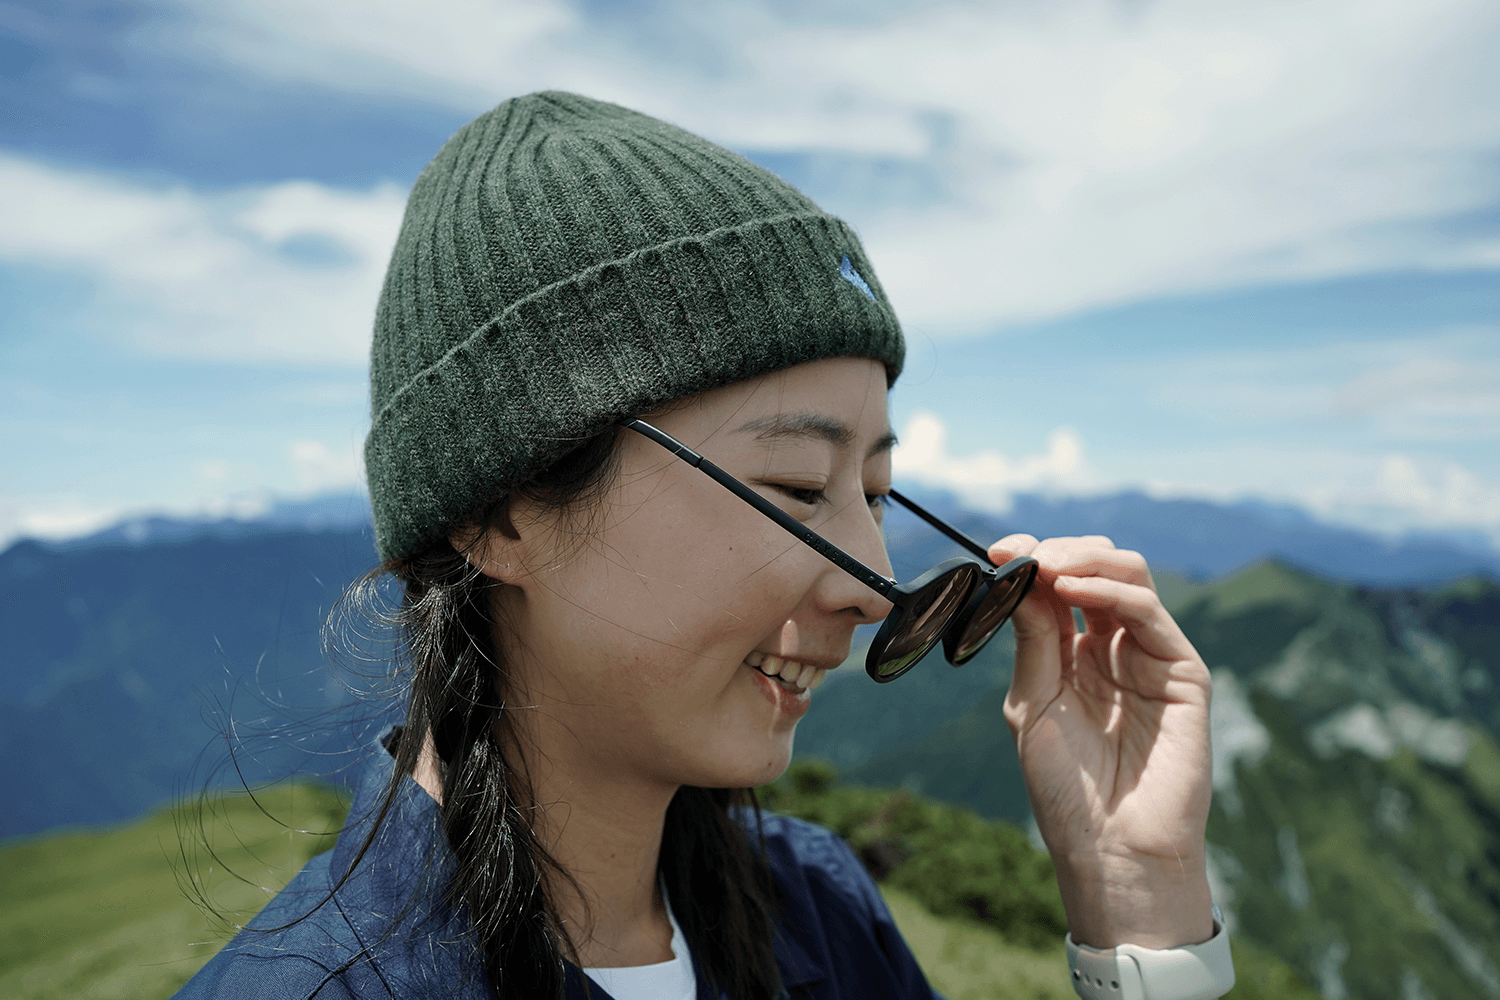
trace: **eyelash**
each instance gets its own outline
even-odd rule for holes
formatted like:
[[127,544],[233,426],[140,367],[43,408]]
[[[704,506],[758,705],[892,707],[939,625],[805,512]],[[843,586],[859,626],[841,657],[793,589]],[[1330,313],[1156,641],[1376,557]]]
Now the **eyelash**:
[[[827,494],[823,490],[785,486],[776,487],[797,502],[809,505],[820,505],[829,502]],[[891,501],[888,495],[882,494],[864,494],[868,506],[875,507],[884,507],[889,505]]]

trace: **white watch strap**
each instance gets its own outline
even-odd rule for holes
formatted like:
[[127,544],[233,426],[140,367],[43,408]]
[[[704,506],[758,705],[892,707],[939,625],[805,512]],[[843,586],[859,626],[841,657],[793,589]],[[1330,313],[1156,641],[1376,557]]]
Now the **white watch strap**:
[[1157,950],[1126,944],[1105,951],[1075,944],[1070,933],[1065,940],[1066,955],[1075,992],[1084,1000],[1212,1000],[1227,993],[1236,982],[1228,936],[1221,921],[1215,919],[1213,936],[1202,944]]

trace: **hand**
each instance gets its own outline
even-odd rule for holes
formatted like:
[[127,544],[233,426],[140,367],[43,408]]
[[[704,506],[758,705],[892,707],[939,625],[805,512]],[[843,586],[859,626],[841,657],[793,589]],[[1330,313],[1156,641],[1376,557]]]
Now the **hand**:
[[[1036,820],[1053,858],[1075,941],[1104,949],[1128,942],[1155,949],[1200,942],[1212,936],[1211,903],[1204,866],[1204,834],[1211,797],[1210,673],[1161,602],[1144,559],[1100,536],[1038,540],[1028,535],[1012,535],[995,543],[988,552],[997,565],[1022,554],[1039,560],[1037,583],[1012,619],[1017,641],[1016,666],[1003,711],[1013,732]],[[1086,629],[1079,633],[1071,609],[1081,608]]]

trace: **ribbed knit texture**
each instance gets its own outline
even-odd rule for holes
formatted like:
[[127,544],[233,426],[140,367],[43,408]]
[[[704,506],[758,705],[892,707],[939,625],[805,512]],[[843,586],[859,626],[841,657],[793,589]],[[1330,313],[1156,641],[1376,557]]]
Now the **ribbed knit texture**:
[[890,306],[853,230],[765,169],[686,131],[625,108],[566,93],[544,92],[508,101],[458,131],[420,176],[410,197],[378,307],[371,363],[373,424],[364,451],[380,555],[384,560],[415,554],[483,505],[502,496],[611,423],[679,398],[823,357],[860,356],[882,360],[893,382],[902,365],[905,342]]

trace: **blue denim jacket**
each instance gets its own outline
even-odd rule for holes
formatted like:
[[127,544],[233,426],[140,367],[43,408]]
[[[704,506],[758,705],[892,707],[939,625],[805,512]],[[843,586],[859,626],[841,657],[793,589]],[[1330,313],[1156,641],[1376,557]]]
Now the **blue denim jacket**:
[[[433,800],[410,779],[405,780],[378,835],[342,886],[332,887],[356,859],[395,765],[389,754],[377,749],[362,767],[347,824],[333,850],[317,857],[176,995],[176,1000],[308,1000],[357,1000],[438,997],[455,1000],[489,1000],[491,994],[461,921],[440,901],[452,861]],[[768,861],[785,900],[774,945],[783,983],[794,1000],[929,1000],[935,996],[899,933],[875,885],[844,842],[833,833],[800,820],[767,814],[763,824]],[[568,1000],[585,998],[585,976],[571,964],[568,968]],[[718,1000],[700,980],[699,1000]],[[603,989],[591,983],[590,997],[609,999]]]

